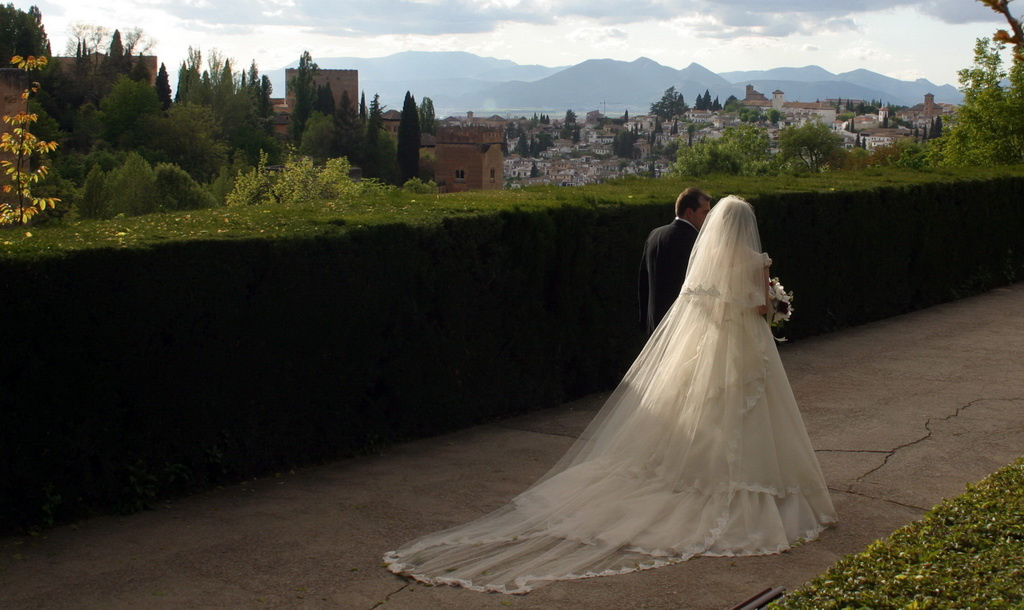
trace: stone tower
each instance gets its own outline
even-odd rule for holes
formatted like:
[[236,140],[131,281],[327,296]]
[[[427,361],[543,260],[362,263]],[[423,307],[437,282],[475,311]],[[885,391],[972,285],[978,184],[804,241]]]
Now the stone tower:
[[459,192],[469,190],[497,190],[502,188],[504,180],[503,176],[505,144],[504,131],[496,128],[479,126],[452,126],[440,128],[436,135],[436,148],[435,179],[441,192]]
[[[326,69],[318,69],[314,81],[315,86],[319,87],[325,84],[329,86],[336,106],[340,106],[343,92],[347,92],[352,108],[358,110],[359,103],[358,70]],[[294,108],[295,103],[294,94],[290,84],[298,69],[288,68],[286,72],[286,102],[289,107]]]

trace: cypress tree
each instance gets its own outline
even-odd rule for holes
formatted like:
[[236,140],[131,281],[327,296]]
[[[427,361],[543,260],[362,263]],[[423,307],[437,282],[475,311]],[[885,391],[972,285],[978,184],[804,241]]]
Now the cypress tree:
[[410,179],[418,176],[419,170],[419,155],[421,140],[421,132],[419,120],[419,112],[413,96],[408,90],[404,102],[398,130],[397,159],[400,176],[400,182],[403,184]]
[[419,120],[421,132],[423,133],[436,134],[436,116],[434,106],[432,99],[428,97],[424,97],[419,105]]
[[357,108],[352,104],[347,91],[343,91],[335,113],[335,123],[337,127],[336,131],[338,140],[336,150],[339,155],[348,158],[353,164],[363,165],[365,157],[364,134],[362,128],[364,123],[360,121]]
[[525,158],[530,156],[530,148],[528,139],[526,134],[522,134],[519,138],[515,149],[515,153],[521,157]]
[[168,110],[172,102],[171,91],[169,83],[169,76],[167,71],[165,65],[161,63],[154,87],[161,104],[163,110]]
[[295,74],[289,83],[295,103],[291,117],[292,137],[296,142],[300,141],[307,121],[314,108],[317,92],[315,77],[318,70],[317,64],[313,62],[309,51],[304,51],[300,57],[299,64]]
[[332,116],[336,110],[336,106],[332,91],[329,85],[325,83],[317,88],[317,92],[316,99],[313,106],[313,109],[327,116]]

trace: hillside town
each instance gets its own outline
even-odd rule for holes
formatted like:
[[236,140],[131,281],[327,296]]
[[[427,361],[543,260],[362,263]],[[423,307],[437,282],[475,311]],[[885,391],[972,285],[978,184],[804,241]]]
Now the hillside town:
[[[936,103],[932,94],[925,95],[922,103],[908,108],[879,108],[877,113],[855,114],[841,118],[837,108],[857,108],[867,104],[865,100],[834,99],[812,102],[787,101],[783,91],[775,90],[769,98],[748,85],[745,98],[729,105],[730,110],[705,110],[691,109],[667,122],[654,115],[624,116],[613,120],[596,110],[588,112],[575,128],[568,130],[564,118],[554,118],[548,123],[493,115],[482,119],[471,112],[459,117],[451,116],[440,121],[441,128],[453,127],[501,129],[514,135],[505,139],[504,186],[510,188],[541,184],[580,186],[633,175],[661,175],[668,170],[678,147],[721,137],[726,128],[744,124],[751,115],[745,111],[755,111],[760,119],[756,122],[767,131],[772,144],[772,153],[777,153],[778,134],[784,128],[816,121],[829,125],[841,139],[846,150],[860,147],[870,151],[893,144],[903,139],[926,140],[941,122],[956,112],[956,105]],[[547,139],[551,145],[534,156],[521,155],[514,151],[523,150],[520,138]],[[614,145],[616,136],[624,132],[636,134],[630,157],[617,156]],[[573,138],[560,137],[570,131]]]

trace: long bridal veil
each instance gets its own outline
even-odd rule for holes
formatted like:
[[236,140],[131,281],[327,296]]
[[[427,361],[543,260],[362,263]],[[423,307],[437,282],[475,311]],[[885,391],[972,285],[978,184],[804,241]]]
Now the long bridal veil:
[[385,555],[389,570],[427,583],[457,585],[480,591],[522,594],[547,582],[623,573],[681,562],[698,555],[737,556],[778,553],[798,542],[814,539],[835,517],[833,506],[769,328],[755,308],[765,303],[764,268],[769,262],[760,245],[753,208],[741,198],[730,196],[718,203],[709,214],[695,244],[680,296],[595,418],[567,454],[541,479],[500,509],[475,521],[423,537]]

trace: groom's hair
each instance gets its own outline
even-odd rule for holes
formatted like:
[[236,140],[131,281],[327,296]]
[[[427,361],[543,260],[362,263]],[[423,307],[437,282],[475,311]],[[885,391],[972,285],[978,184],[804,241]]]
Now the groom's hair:
[[682,192],[678,197],[675,203],[675,213],[677,217],[682,218],[686,209],[696,210],[700,208],[702,201],[706,200],[710,201],[711,197],[703,191],[694,187],[689,187]]

